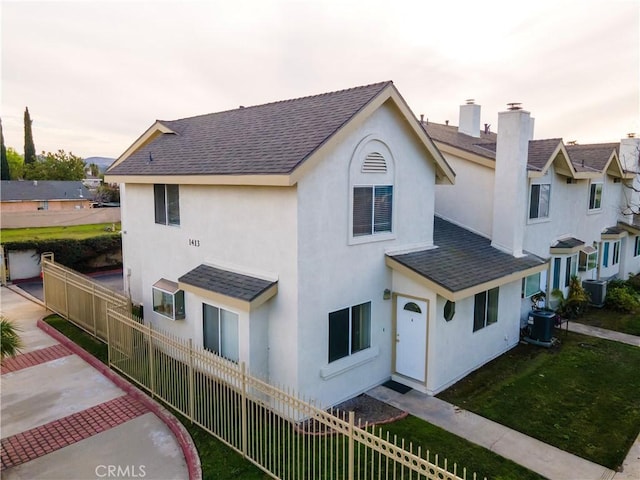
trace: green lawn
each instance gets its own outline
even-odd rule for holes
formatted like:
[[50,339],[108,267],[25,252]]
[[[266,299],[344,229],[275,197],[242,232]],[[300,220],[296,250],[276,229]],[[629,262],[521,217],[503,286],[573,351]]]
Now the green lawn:
[[570,333],[560,335],[561,347],[549,349],[528,345],[520,345],[467,377],[442,393],[438,397],[562,449],[612,469],[621,465],[631,445],[640,432],[640,348],[614,342]]
[[[440,465],[446,457],[450,465],[456,463],[460,466],[459,474],[465,466],[470,474],[477,471],[479,478],[508,479],[519,480],[538,479],[542,477],[484,448],[478,446],[415,417],[411,416],[397,422],[384,426],[382,430],[390,432],[391,439],[395,435],[405,439],[406,443],[412,442],[415,448],[420,447],[440,456]],[[243,460],[241,456],[201,428],[195,425],[178,413],[173,412],[184,425],[192,437],[200,455],[204,479],[265,479],[270,477],[248,461]],[[49,324],[105,363],[107,359],[107,348],[105,344],[94,339],[88,334],[55,314],[45,319]],[[280,448],[277,441],[266,440],[274,448]]]
[[592,308],[585,314],[575,320],[576,322],[633,335],[640,336],[640,312],[626,313],[619,312],[605,308]]
[[19,242],[34,240],[73,239],[79,239],[77,240],[103,235],[110,232],[113,225],[116,231],[120,231],[121,226],[120,223],[104,223],[102,224],[97,224],[70,226],[60,226],[32,228],[2,229],[0,232],[0,243]]

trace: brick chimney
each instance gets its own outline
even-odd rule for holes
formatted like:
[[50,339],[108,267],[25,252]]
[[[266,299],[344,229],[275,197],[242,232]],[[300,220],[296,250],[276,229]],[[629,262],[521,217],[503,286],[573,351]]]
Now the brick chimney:
[[458,131],[461,133],[478,138],[480,137],[480,119],[481,107],[480,105],[476,105],[474,99],[468,99],[465,104],[460,106],[459,113],[459,122]]
[[494,181],[494,190],[492,238],[492,246],[517,257],[523,256],[523,244],[528,198],[528,181],[527,170],[528,144],[533,136],[533,122],[529,112],[521,109],[520,104],[509,104],[509,110],[498,113],[498,123],[495,176]]

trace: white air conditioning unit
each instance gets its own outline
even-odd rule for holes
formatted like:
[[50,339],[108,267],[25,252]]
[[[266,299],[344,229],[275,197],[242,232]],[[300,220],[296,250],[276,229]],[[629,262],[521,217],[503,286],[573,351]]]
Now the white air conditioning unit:
[[604,306],[606,296],[606,292],[607,282],[603,280],[599,280],[587,279],[582,282],[582,286],[590,296],[590,303],[595,306],[600,308]]

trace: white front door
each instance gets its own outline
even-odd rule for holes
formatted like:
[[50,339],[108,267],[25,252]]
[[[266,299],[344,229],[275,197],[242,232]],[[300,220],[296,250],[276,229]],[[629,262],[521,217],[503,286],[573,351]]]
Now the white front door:
[[396,353],[396,373],[423,382],[425,381],[426,367],[427,321],[427,307],[426,302],[397,296]]

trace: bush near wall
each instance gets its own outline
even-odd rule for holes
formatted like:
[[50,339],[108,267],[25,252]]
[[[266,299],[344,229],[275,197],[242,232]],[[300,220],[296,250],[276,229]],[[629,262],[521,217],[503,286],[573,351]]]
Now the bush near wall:
[[[80,240],[74,239],[34,240],[15,242],[7,242],[4,245],[6,251],[12,251],[35,250],[39,257],[42,253],[53,252],[55,261],[67,267],[81,272],[95,269],[90,266],[91,261],[101,255],[116,255],[120,254],[122,246],[120,233],[97,236]],[[120,264],[112,266],[122,266]]]

